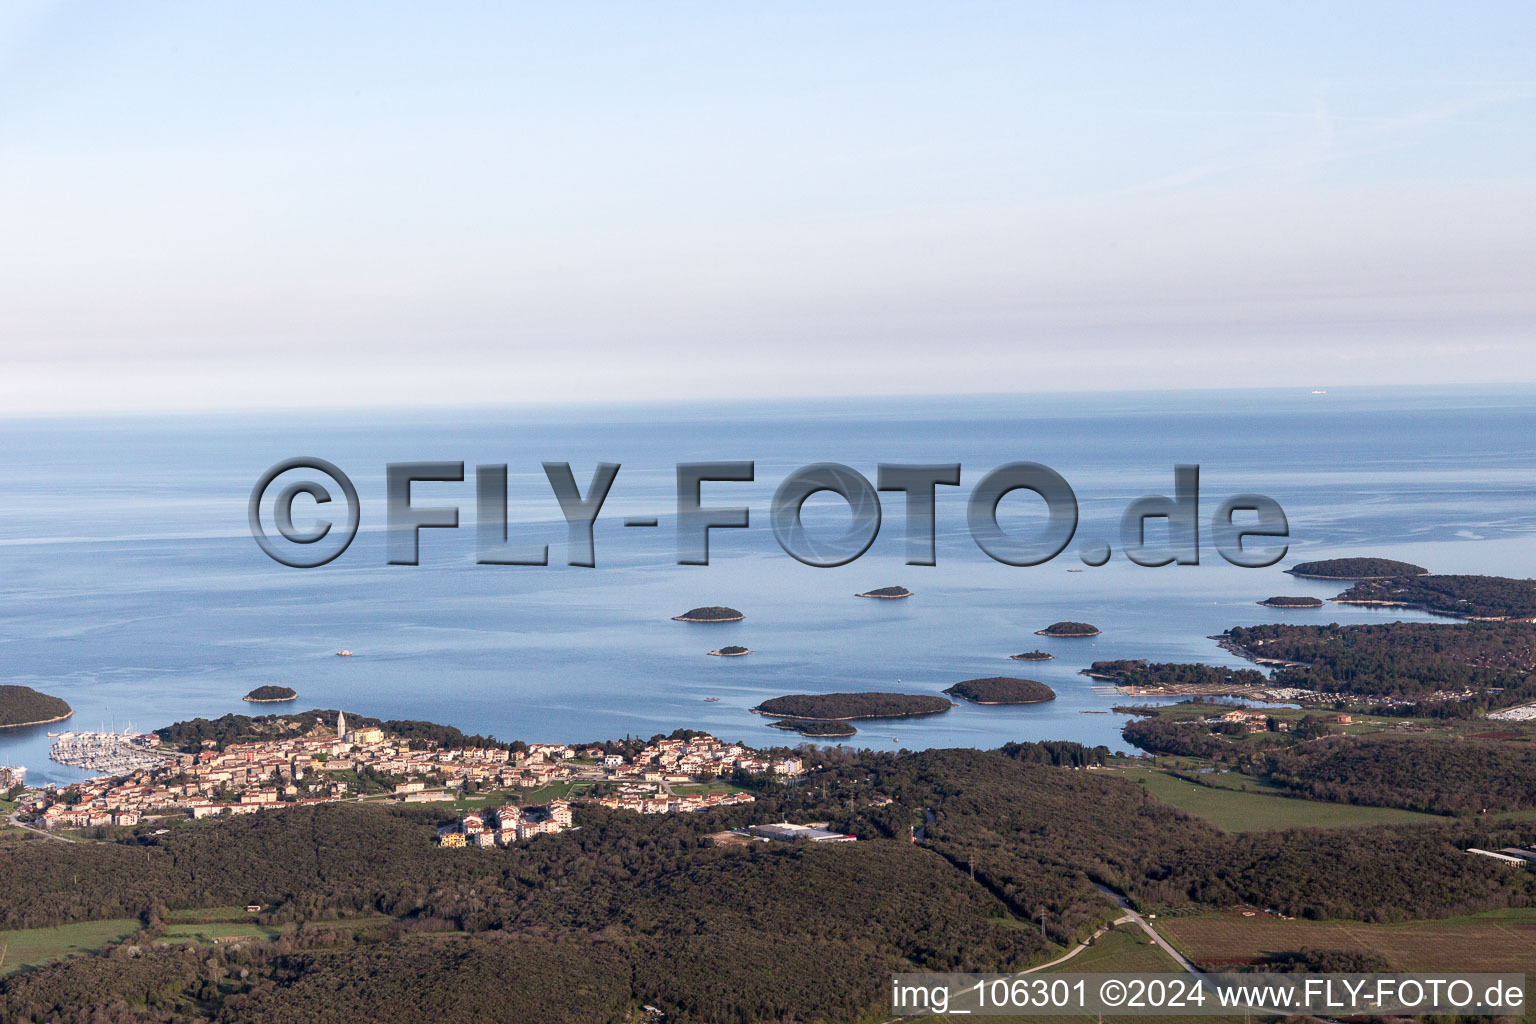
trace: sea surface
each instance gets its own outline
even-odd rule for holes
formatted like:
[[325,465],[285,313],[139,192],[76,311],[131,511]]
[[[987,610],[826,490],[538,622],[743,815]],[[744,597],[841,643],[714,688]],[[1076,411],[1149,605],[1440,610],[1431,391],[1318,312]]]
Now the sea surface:
[[[1282,574],[1298,559],[1368,554],[1408,559],[1437,571],[1536,576],[1536,387],[1268,390],[326,414],[289,412],[152,418],[0,420],[0,679],[64,697],[77,711],[67,724],[0,731],[0,764],[24,764],[34,784],[83,777],[47,760],[48,729],[152,728],[195,716],[323,707],[383,718],[424,718],[507,739],[574,741],[698,728],[760,746],[796,742],[748,709],[779,693],[885,689],[935,694],[958,680],[1004,673],[1039,678],[1058,692],[1054,703],[1012,708],[963,705],[935,718],[860,723],[851,744],[884,749],[997,745],[1013,739],[1071,739],[1123,749],[1122,717],[1079,671],[1094,660],[1127,657],[1240,664],[1208,638],[1234,624],[1381,621],[1422,615],[1330,605],[1315,611],[1270,611],[1254,602],[1278,593],[1332,597],[1342,586]],[[962,463],[962,486],[938,488],[937,566],[907,566],[902,496],[884,494],[884,525],[872,548],[852,564],[826,570],[797,563],[777,546],[766,515],[775,487],[791,470],[815,462],[842,462],[874,480],[879,462]],[[251,486],[271,464],[299,455],[324,457],[350,474],[361,496],[362,532],[338,560],[316,569],[286,568],[260,552],[246,525]],[[1028,568],[998,564],[979,551],[966,529],[966,496],[986,471],[1020,459],[1047,464],[1068,479],[1082,509],[1077,538],[1054,562]],[[1175,463],[1201,465],[1202,564],[1146,568],[1119,552],[1119,514],[1136,496],[1171,492]],[[460,506],[460,529],[422,531],[420,566],[386,564],[384,465],[425,460],[465,461],[466,482],[416,484],[415,504]],[[750,528],[712,532],[710,566],[677,565],[675,465],[704,460],[755,460],[755,482],[706,484],[705,505],[751,507]],[[1271,569],[1233,568],[1210,545],[1209,515],[1225,496],[1254,491],[1278,500],[1290,520],[1290,554]],[[550,567],[476,565],[474,466],[508,464],[510,539],[550,544]],[[584,491],[598,461],[622,464],[595,531],[596,568],[566,566],[566,526],[540,466],[568,461]],[[1004,528],[1027,532],[1044,522],[1039,499],[1018,491],[1002,504]],[[840,502],[821,495],[806,506],[808,529],[838,535],[849,519]],[[672,622],[671,616],[705,603],[738,607],[746,621],[715,626]],[[1104,631],[1094,639],[1042,639],[1033,632],[1058,619],[1088,620]],[[246,705],[240,696],[262,683],[287,683],[301,695],[294,705]],[[1088,568],[1076,556],[1083,541],[1100,539],[1116,548],[1108,565]],[[854,593],[893,584],[915,591],[907,601],[858,600]],[[1013,662],[1008,655],[1038,647],[1056,654],[1050,663]],[[747,658],[705,656],[728,643],[752,648]],[[624,528],[627,516],[657,516],[658,528]],[[315,510],[301,498],[294,518],[302,528]]]

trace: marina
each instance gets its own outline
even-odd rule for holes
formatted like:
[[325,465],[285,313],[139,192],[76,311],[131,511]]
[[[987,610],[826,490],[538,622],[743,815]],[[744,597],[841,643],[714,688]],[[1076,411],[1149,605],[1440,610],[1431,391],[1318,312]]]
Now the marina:
[[169,758],[155,749],[159,739],[153,734],[125,732],[66,732],[59,735],[50,749],[49,759],[60,764],[103,774],[118,775],[160,766]]

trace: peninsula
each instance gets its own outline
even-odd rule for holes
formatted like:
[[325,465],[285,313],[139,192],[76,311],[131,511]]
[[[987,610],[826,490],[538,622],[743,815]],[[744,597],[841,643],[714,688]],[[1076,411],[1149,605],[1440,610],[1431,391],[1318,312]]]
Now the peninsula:
[[943,713],[954,705],[944,697],[915,694],[884,692],[855,692],[851,693],[810,694],[789,695],[773,698],[752,709],[754,713],[783,718],[822,721],[843,721],[863,719],[909,717]]
[[1094,625],[1082,622],[1066,621],[1058,621],[1042,630],[1036,631],[1035,635],[1051,637],[1090,637],[1100,635],[1100,630]]
[[962,681],[951,686],[942,692],[967,700],[972,703],[990,705],[1039,703],[1056,699],[1056,693],[1048,686],[1035,680],[1013,677],[989,677]]
[[270,703],[292,701],[296,699],[297,695],[296,691],[289,687],[277,685],[263,685],[252,690],[242,698],[245,702],[258,703]]
[[912,597],[912,592],[903,586],[889,586],[854,595],[861,598],[890,599],[902,599]]
[[744,620],[744,614],[736,609],[724,606],[702,606],[691,609],[680,615],[673,617],[673,621],[708,623],[736,622]]
[[1226,696],[1265,699],[1262,695],[1270,680],[1264,672],[1254,669],[1235,669],[1203,664],[1177,663],[1150,663],[1141,659],[1120,659],[1094,662],[1080,673],[1091,678],[1112,682],[1122,695],[1171,696],[1175,695]]
[[69,704],[60,698],[44,694],[25,686],[17,685],[0,685],[0,729],[53,723],[67,718],[74,713]]
[[1353,580],[1379,579],[1395,577],[1428,575],[1428,569],[1411,563],[1376,557],[1348,557],[1305,562],[1300,563],[1285,571],[1294,576],[1307,578]]
[[738,645],[729,645],[718,649],[707,652],[710,656],[729,657],[737,657],[746,655],[752,653],[748,648]]
[[1322,607],[1325,603],[1319,598],[1307,596],[1274,596],[1256,603],[1262,606],[1276,608],[1305,608],[1310,609]]
[[1423,575],[1360,581],[1333,599],[1336,603],[1410,608],[1463,619],[1497,621],[1536,621],[1536,580],[1476,575]]

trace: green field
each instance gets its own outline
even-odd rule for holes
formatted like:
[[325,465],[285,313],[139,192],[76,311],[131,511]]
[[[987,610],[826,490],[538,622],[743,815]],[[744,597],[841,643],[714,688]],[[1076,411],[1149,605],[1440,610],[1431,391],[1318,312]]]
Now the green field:
[[137,919],[112,919],[100,921],[76,923],[59,927],[0,932],[0,974],[23,967],[42,965],[68,956],[97,949],[112,942],[119,941],[135,933],[141,925]]
[[1114,927],[1081,952],[1066,962],[1046,969],[1041,973],[1142,973],[1175,972],[1183,969],[1160,948],[1150,942],[1143,931],[1133,924]]
[[1137,767],[1116,770],[1121,777],[1144,784],[1154,797],[1201,818],[1230,833],[1296,827],[1338,828],[1364,825],[1445,823],[1448,818],[1405,810],[1313,801],[1274,795],[1274,788],[1258,784],[1248,792],[1225,787],[1241,781],[1218,775],[1212,778],[1222,783],[1216,787],[1188,782],[1156,769]]
[[275,939],[280,933],[280,929],[258,925],[254,921],[244,922],[189,923],[168,923],[159,942],[177,944],[193,941],[208,943],[216,938],[243,937],[265,940]]
[[191,923],[212,921],[216,922],[245,921],[254,921],[257,915],[246,911],[244,905],[191,909],[180,909],[167,911],[166,918],[168,923]]

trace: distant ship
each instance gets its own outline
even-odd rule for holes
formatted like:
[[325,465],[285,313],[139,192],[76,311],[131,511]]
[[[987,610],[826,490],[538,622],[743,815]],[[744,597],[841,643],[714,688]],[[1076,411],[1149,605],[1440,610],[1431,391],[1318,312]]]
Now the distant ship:
[[718,702],[721,698],[714,696],[704,698],[704,702]]
[[336,652],[337,656],[344,657],[349,657],[353,656],[353,652],[349,650],[343,649],[343,650]]
[[1326,390],[1315,389],[1311,391],[1311,394],[1317,395],[1326,394]]

